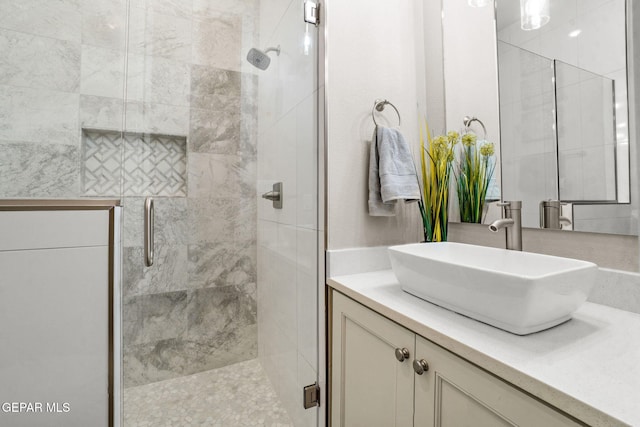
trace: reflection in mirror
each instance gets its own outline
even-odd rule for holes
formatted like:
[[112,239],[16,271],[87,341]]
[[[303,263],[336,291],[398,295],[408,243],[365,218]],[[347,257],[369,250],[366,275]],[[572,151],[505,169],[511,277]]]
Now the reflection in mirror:
[[550,22],[538,30],[522,31],[518,3],[511,0],[496,0],[496,12],[502,175],[502,198],[508,200],[523,200],[522,220],[525,227],[539,227],[541,223],[541,202],[547,200],[561,200],[562,229],[637,235],[637,223],[630,199],[631,177],[635,178],[635,170],[630,170],[627,94],[626,0],[582,0],[577,2],[551,0]]

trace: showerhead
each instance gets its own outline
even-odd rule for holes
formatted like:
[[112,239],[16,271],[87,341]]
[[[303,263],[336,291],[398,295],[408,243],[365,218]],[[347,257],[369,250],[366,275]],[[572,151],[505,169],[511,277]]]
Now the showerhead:
[[264,52],[258,49],[254,48],[250,49],[247,55],[247,61],[256,67],[262,70],[265,70],[269,67],[271,60],[267,53],[271,51],[275,51],[278,56],[280,53],[280,45],[275,48],[267,48]]

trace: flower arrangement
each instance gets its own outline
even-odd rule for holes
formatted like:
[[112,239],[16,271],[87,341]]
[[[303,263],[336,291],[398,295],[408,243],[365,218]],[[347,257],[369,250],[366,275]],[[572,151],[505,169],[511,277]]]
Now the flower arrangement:
[[454,159],[454,146],[459,142],[460,136],[457,132],[449,132],[445,135],[440,135],[434,138],[431,137],[428,126],[425,120],[424,125],[424,132],[421,126],[420,133],[421,166],[423,189],[419,206],[422,218],[425,241],[430,242],[447,241],[449,188],[450,178],[452,168],[451,164]]
[[479,143],[475,134],[471,133],[467,133],[461,136],[462,147],[461,154],[457,163],[456,184],[461,220],[462,222],[481,223],[484,206],[487,192],[495,167],[495,162],[493,161],[494,149],[494,144],[486,141]]

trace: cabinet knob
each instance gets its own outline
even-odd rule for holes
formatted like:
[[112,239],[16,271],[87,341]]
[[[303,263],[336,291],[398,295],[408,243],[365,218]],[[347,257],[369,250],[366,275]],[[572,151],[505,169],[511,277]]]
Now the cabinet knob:
[[413,363],[413,368],[416,374],[421,375],[429,370],[429,366],[427,362],[423,359],[419,359],[421,360],[414,360]]
[[395,353],[396,359],[400,362],[402,362],[410,357],[410,353],[408,349],[404,348],[397,348],[395,349]]

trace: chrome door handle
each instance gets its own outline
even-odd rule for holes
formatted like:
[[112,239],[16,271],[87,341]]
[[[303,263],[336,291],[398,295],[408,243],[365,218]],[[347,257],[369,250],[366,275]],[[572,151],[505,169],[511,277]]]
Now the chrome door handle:
[[152,197],[148,197],[145,199],[144,210],[144,262],[146,267],[152,266],[154,261],[154,201]]
[[280,201],[281,196],[279,192],[275,191],[269,191],[271,192],[264,193],[262,196],[262,198],[273,201]]
[[282,182],[278,182],[273,184],[272,191],[262,194],[262,198],[272,201],[273,208],[278,209],[282,209],[283,205]]

